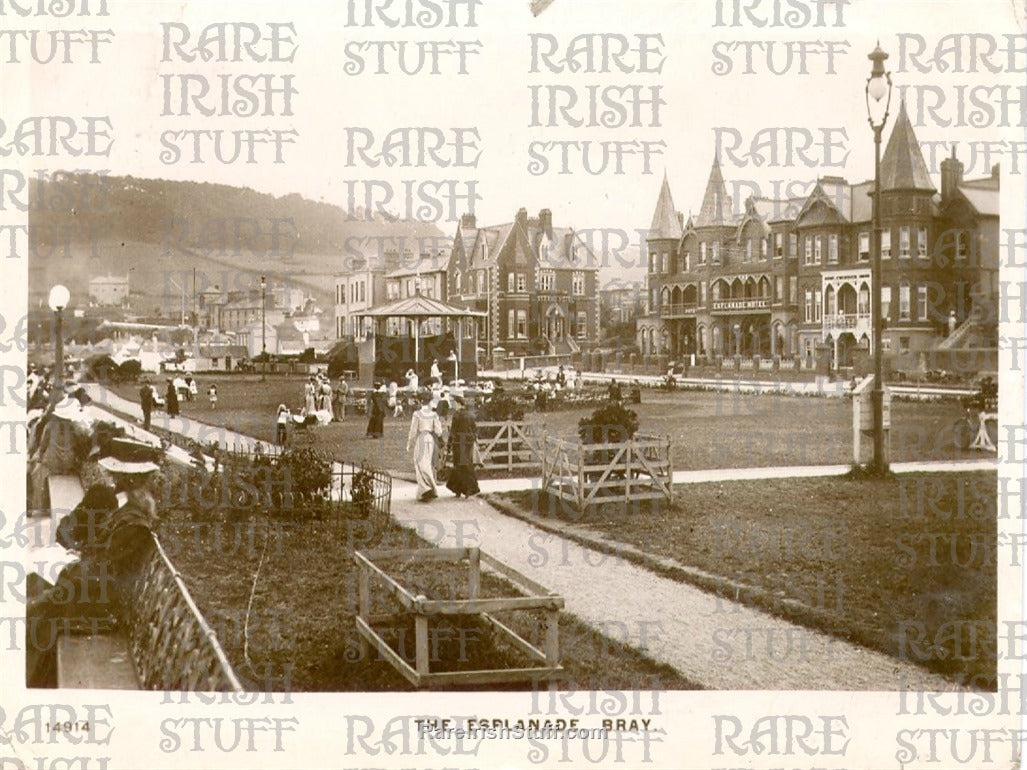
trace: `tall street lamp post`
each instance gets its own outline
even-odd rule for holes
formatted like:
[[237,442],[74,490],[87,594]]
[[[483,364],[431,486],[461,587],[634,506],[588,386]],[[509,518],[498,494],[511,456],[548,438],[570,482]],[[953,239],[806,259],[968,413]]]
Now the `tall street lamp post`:
[[266,367],[267,363],[266,340],[266,277],[262,274],[260,277],[261,298],[262,354],[262,381],[266,381]]
[[65,286],[58,284],[51,288],[48,299],[48,304],[55,316],[55,366],[53,387],[51,392],[54,404],[63,397],[64,385],[63,320],[63,311],[67,306],[70,299],[70,292]]
[[875,151],[875,165],[873,207],[872,279],[873,289],[873,308],[874,382],[872,393],[873,427],[873,459],[872,470],[878,473],[887,473],[889,466],[885,441],[884,419],[882,281],[881,239],[882,235],[881,212],[881,182],[880,173],[882,132],[888,117],[892,87],[890,72],[885,71],[884,63],[888,56],[880,47],[879,43],[867,57],[872,61],[872,70],[865,87],[868,121],[874,135]]

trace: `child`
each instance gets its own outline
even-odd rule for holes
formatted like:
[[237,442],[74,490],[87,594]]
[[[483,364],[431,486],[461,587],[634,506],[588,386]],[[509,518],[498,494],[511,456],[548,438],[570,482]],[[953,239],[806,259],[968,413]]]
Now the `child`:
[[280,404],[277,411],[276,420],[276,436],[275,443],[279,446],[286,446],[288,438],[288,426],[291,419],[291,415],[288,407],[284,404]]
[[212,410],[215,409],[218,398],[216,384],[212,383],[208,390],[208,396]]

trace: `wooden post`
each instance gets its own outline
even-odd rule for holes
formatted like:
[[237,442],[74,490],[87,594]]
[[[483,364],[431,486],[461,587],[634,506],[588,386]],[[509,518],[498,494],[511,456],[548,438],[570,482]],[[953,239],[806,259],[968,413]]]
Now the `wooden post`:
[[509,420],[503,425],[506,431],[507,443],[507,470],[511,471],[513,467],[513,423]]
[[478,599],[480,588],[480,549],[476,547],[470,549],[469,560],[469,568],[468,599],[473,600]]
[[548,610],[546,613],[546,628],[545,649],[546,663],[550,666],[555,666],[559,664],[559,610]]
[[[358,616],[369,623],[370,609],[370,574],[365,564],[361,563],[359,573],[358,598]],[[359,638],[360,642],[361,660],[366,659],[369,652],[369,646],[364,636],[360,633]]]
[[853,463],[858,466],[861,462],[861,419],[862,395],[853,395],[853,402],[852,430],[853,438]]
[[666,449],[668,481],[668,498],[669,502],[673,503],[673,471],[671,451],[671,444],[670,437],[668,434],[665,438],[666,444]]
[[632,439],[627,442],[627,457],[624,458],[624,505],[631,505],[632,499],[632,453],[635,449],[635,439]]
[[584,486],[584,481],[583,464],[584,452],[579,444],[577,453],[578,479],[577,487],[575,491],[575,498],[579,512],[583,506]]
[[415,614],[415,669],[418,675],[425,675],[429,673],[428,623],[428,619],[426,615],[420,614]]

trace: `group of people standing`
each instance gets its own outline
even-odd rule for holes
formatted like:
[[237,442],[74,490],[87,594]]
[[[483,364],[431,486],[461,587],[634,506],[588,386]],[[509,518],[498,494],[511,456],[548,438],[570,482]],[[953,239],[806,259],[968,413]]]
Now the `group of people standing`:
[[[167,385],[163,402],[159,401],[157,391],[154,385],[145,377],[141,382],[139,392],[139,398],[143,416],[143,425],[146,430],[151,427],[152,413],[155,407],[162,405],[169,417],[177,417],[180,413],[180,404],[181,400],[192,401],[198,396],[198,383],[190,376],[185,378],[166,378]],[[217,384],[211,383],[206,391],[211,410],[215,409],[218,401]]]
[[413,456],[418,499],[427,502],[438,497],[437,473],[446,463],[447,447],[450,469],[446,485],[457,497],[475,495],[480,491],[476,476],[475,466],[480,464],[477,448],[477,428],[471,403],[458,395],[451,398],[457,407],[448,426],[444,423],[449,412],[440,408],[445,402],[439,404],[439,409],[433,408],[431,393],[425,393],[420,396],[421,406],[412,416],[406,448]]

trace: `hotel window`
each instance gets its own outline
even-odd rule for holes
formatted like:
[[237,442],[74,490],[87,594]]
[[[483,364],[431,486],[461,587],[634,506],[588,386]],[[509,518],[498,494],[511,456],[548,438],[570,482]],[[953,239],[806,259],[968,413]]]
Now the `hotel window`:
[[462,276],[460,270],[456,270],[454,278],[455,284],[455,289],[458,294],[461,290],[461,280]]
[[662,252],[661,268],[660,273],[667,273],[669,264],[669,257],[668,252]]
[[870,234],[867,232],[862,232],[859,234],[858,249],[858,260],[862,262],[867,262],[870,258]]
[[507,291],[511,293],[515,291],[515,287],[516,277],[514,273],[507,273]]
[[774,235],[775,253],[775,259],[781,259],[784,254],[784,234],[779,232]]
[[700,242],[699,263],[705,265],[707,261],[707,246],[706,242]]
[[926,284],[920,284],[918,287],[918,298],[917,296],[918,308],[917,315],[918,319],[922,321],[927,320],[927,301],[928,297]]
[[774,299],[777,303],[783,301],[784,287],[784,280],[783,276],[775,276],[775,292]]
[[830,234],[828,242],[828,262],[831,264],[837,264],[839,260],[838,249],[838,234]]
[[819,265],[822,261],[822,249],[824,236],[816,236],[814,239],[814,263]]
[[552,291],[554,286],[555,274],[551,271],[542,271],[540,274],[540,291]]
[[576,296],[582,296],[586,293],[584,287],[585,281],[584,274],[580,272],[575,272],[572,276],[572,293]]
[[583,339],[587,337],[587,313],[584,311],[577,311],[577,332],[576,336],[580,339]]
[[969,232],[962,230],[956,231],[956,258],[960,260],[966,259],[969,255]]
[[762,237],[760,240],[760,247],[759,258],[764,261],[767,257],[768,241],[767,237]]
[[909,258],[911,254],[910,251],[910,231],[909,227],[901,227],[899,231],[899,258]]
[[792,275],[789,279],[789,303],[793,305],[797,303],[797,277]]
[[834,316],[837,312],[837,296],[835,291],[830,287],[826,294],[826,302],[827,306],[825,311],[828,316]]
[[521,293],[525,292],[526,288],[526,275],[523,273],[518,273],[516,277],[516,291]]
[[476,274],[472,272],[468,274],[468,291],[471,295],[476,293]]
[[366,284],[364,281],[361,281],[359,285],[359,301],[364,302],[366,298],[365,292]]
[[518,310],[516,320],[516,336],[521,339],[527,338],[527,310]]
[[686,251],[684,254],[684,272],[690,272],[690,252]]
[[908,283],[904,282],[899,285],[899,320],[906,321],[910,320],[910,287]]
[[712,265],[721,265],[721,241],[714,241],[712,244]]
[[745,254],[744,259],[745,263],[751,263],[753,260],[753,241],[751,238],[747,240],[745,246]]
[[881,255],[882,259],[889,259],[891,256],[891,233],[890,229],[884,229],[881,234]]
[[798,258],[798,236],[795,234],[789,234],[789,247],[788,256],[791,258]]
[[889,318],[890,314],[891,290],[891,286],[886,285],[881,288],[881,317],[885,319]]
[[870,311],[870,295],[869,290],[864,284],[860,289],[858,295],[858,305],[857,312],[861,315],[869,315]]
[[920,227],[917,231],[917,255],[921,258],[925,258],[928,256],[927,247],[927,228]]
[[803,236],[804,250],[804,263],[808,265],[813,263],[813,247],[812,238],[809,236]]
[[712,289],[712,299],[716,301],[721,299],[721,288],[722,284],[720,280],[713,282]]
[[811,289],[806,289],[804,295],[805,296],[804,319],[806,323],[812,322],[813,316],[813,293]]
[[814,321],[818,322],[821,320],[822,312],[822,293],[821,289],[815,289],[814,308]]
[[516,335],[515,326],[516,328],[516,311],[511,308],[508,312],[508,322],[507,326],[508,338],[514,338]]
[[700,283],[700,301],[704,306],[707,301],[707,290],[708,282],[704,281]]

